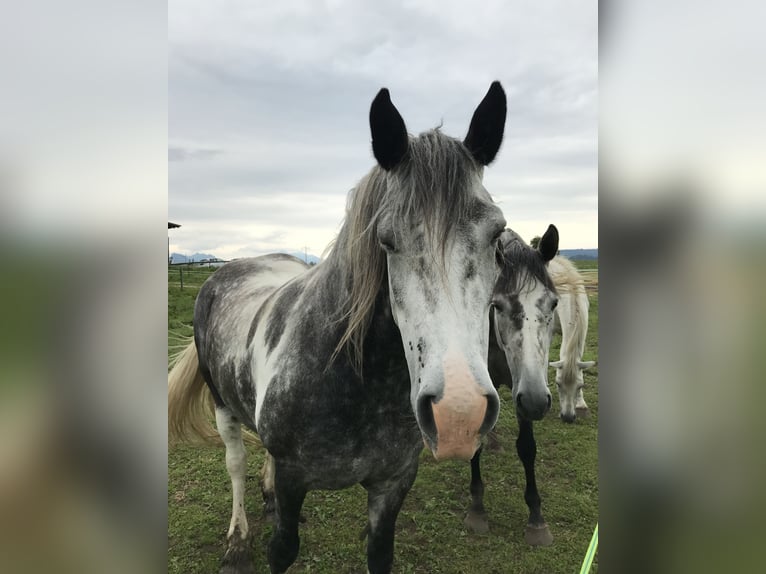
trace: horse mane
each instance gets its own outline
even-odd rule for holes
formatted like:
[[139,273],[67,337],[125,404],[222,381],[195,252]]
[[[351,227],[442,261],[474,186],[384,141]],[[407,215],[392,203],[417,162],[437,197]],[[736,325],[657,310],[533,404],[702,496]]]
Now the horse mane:
[[570,260],[563,256],[558,255],[551,260],[548,266],[548,271],[554,283],[561,292],[568,292],[586,293],[585,288],[584,279],[575,266]]
[[[588,326],[588,300],[583,277],[572,262],[563,256],[557,256],[549,263],[549,272],[560,295],[569,299],[571,306],[571,316],[566,318],[561,318],[562,328],[562,341],[560,355],[564,362],[562,369],[573,373],[577,368],[577,361],[581,360]],[[567,337],[563,337],[564,328],[563,324],[565,320],[572,328]]]
[[426,247],[437,244],[443,261],[448,240],[454,227],[460,224],[468,213],[471,198],[468,192],[471,178],[480,168],[461,141],[445,135],[437,128],[414,137],[409,135],[409,149],[400,164],[387,171],[376,165],[349,194],[344,222],[328,258],[345,270],[349,284],[349,296],[341,311],[340,321],[348,322],[330,360],[330,364],[344,348],[348,351],[351,363],[358,373],[362,372],[363,345],[378,294],[386,279],[387,270],[385,253],[379,242],[377,224],[385,214],[395,221],[422,221],[429,240],[425,242]]
[[502,270],[495,289],[503,293],[517,293],[535,281],[540,282],[547,288],[556,292],[556,287],[542,258],[537,250],[527,245],[521,237],[511,229],[506,229],[501,237]]

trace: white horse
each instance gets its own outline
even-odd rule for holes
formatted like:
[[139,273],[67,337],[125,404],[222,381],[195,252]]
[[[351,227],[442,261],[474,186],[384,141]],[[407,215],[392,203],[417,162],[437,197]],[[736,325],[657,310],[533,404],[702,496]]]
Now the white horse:
[[583,370],[595,365],[595,361],[582,361],[587,333],[589,303],[583,278],[571,261],[562,256],[556,256],[548,264],[548,271],[559,295],[559,303],[556,309],[554,328],[562,334],[559,360],[550,362],[550,366],[556,368],[556,383],[558,387],[561,420],[572,424],[577,416],[584,417],[590,412],[582,394],[584,383]]

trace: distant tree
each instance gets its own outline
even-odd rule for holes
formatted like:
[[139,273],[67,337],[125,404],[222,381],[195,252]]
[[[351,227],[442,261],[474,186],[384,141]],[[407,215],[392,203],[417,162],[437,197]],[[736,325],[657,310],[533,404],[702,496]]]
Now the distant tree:
[[530,242],[530,246],[535,249],[537,249],[540,241],[541,241],[541,237],[540,236],[536,236],[532,238]]

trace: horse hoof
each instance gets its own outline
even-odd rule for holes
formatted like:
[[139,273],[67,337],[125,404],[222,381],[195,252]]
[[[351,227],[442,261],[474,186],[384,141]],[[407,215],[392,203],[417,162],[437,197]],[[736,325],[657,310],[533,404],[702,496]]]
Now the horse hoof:
[[237,536],[233,536],[229,541],[227,549],[222,559],[219,574],[255,574],[253,554],[247,539],[242,539]]
[[527,524],[525,531],[524,538],[526,543],[532,546],[550,546],[553,541],[553,537],[547,525],[548,524],[536,525]]
[[589,416],[590,412],[588,407],[576,407],[575,410],[576,414],[578,418],[586,418]]
[[465,527],[471,532],[477,534],[486,534],[489,530],[488,516],[486,512],[478,512],[469,510],[464,520]]

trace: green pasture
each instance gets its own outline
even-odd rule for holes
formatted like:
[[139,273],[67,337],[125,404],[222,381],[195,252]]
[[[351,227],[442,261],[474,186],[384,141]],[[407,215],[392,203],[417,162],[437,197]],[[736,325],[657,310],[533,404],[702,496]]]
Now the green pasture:
[[[524,499],[524,470],[514,450],[517,426],[507,387],[500,390],[502,405],[498,426],[504,452],[486,452],[482,457],[482,471],[486,489],[484,502],[490,517],[490,533],[483,535],[470,534],[462,524],[469,501],[470,466],[462,461],[435,462],[431,454],[423,451],[418,476],[397,521],[394,567],[396,573],[450,574],[479,573],[553,574],[578,572],[598,517],[598,366],[586,371],[584,395],[591,410],[590,417],[567,426],[558,419],[558,401],[553,369],[548,372],[555,405],[544,421],[534,424],[537,443],[537,480],[545,517],[554,537],[553,546],[533,549],[522,541],[528,512]],[[231,513],[230,485],[222,447],[178,446],[168,452],[168,572],[175,574],[213,573],[218,570]],[[300,526],[301,549],[290,573],[366,573],[365,541],[359,539],[366,522],[366,493],[359,485],[343,491],[315,491],[308,494],[302,511],[307,521]],[[178,269],[173,268],[168,276],[168,304],[169,354],[177,341],[171,332],[190,335],[194,299],[202,282],[215,269],[193,268],[185,272],[183,290],[178,283]],[[263,519],[259,479],[264,452],[258,447],[249,447],[247,512],[253,538],[257,572],[268,572],[265,549],[273,527]],[[596,273],[595,288],[589,288],[590,314],[585,360],[598,360],[598,298]],[[597,272],[597,262],[587,261],[577,266]],[[555,335],[551,358],[557,359],[560,340]],[[591,573],[599,568],[596,558]]]
[[579,270],[598,270],[598,259],[582,259],[580,260],[573,260],[573,261]]

